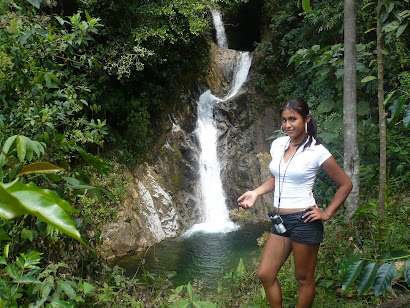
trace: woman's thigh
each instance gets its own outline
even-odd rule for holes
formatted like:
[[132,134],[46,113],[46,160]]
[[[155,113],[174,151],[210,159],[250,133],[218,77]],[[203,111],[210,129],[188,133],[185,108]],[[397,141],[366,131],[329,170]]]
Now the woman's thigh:
[[295,271],[296,278],[299,280],[314,280],[317,261],[318,252],[320,244],[304,244],[293,242],[292,241],[293,257],[294,257]]
[[280,269],[284,262],[288,257],[292,249],[292,241],[288,238],[282,237],[271,233],[269,236],[262,255],[261,262],[259,267],[258,274],[261,280],[266,279],[270,279],[275,278]]

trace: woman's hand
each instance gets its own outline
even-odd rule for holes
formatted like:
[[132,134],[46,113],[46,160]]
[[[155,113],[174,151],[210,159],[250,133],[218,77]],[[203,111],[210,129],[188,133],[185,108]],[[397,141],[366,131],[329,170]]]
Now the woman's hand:
[[302,216],[302,219],[304,219],[304,222],[312,222],[318,220],[326,221],[330,219],[331,218],[326,212],[321,210],[316,204],[315,206],[311,206],[306,208],[305,210],[310,211],[308,212]]
[[255,203],[258,197],[258,194],[254,191],[247,191],[237,199],[238,203],[238,206],[244,208],[244,209],[251,208]]

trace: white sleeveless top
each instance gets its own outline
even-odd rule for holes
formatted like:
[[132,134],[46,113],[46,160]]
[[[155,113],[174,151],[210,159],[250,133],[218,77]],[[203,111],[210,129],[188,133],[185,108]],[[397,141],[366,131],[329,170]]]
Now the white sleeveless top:
[[315,145],[316,140],[314,139],[309,147],[304,149],[304,145],[300,146],[292,158],[289,158],[287,162],[284,161],[284,152],[289,147],[290,141],[289,136],[276,138],[272,143],[270,151],[272,159],[269,168],[272,173],[275,177],[274,206],[279,208],[279,196],[280,198],[280,208],[286,209],[292,209],[305,208],[316,204],[312,191],[313,185],[320,167],[332,154],[322,145]]

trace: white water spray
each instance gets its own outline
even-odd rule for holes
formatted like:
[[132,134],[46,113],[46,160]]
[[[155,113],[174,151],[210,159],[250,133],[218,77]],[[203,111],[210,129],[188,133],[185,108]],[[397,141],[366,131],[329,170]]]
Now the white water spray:
[[[227,232],[235,230],[239,228],[239,226],[230,221],[224,193],[220,176],[221,171],[217,154],[217,129],[214,122],[213,115],[213,109],[216,104],[229,99],[236,95],[246,81],[251,63],[251,57],[249,52],[239,52],[238,50],[235,63],[233,66],[233,79],[231,83],[231,88],[227,96],[222,99],[213,95],[210,90],[205,91],[200,97],[198,101],[198,114],[197,127],[195,132],[199,141],[200,149],[200,175],[199,188],[200,194],[199,198],[201,203],[204,207],[204,222],[195,225],[184,234],[188,236],[197,231],[212,233]],[[227,49],[227,42],[221,18],[220,12],[216,10],[211,10],[217,31],[218,45]]]

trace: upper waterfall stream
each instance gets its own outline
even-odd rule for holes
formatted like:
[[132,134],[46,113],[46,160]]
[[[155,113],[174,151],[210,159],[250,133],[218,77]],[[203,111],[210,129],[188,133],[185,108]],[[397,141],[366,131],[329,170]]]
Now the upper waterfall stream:
[[[223,98],[219,98],[212,94],[210,90],[205,91],[199,98],[198,103],[197,127],[195,133],[198,139],[200,148],[200,160],[199,199],[203,208],[204,217],[202,222],[194,226],[184,234],[188,236],[197,231],[210,233],[227,232],[240,228],[230,220],[227,206],[220,175],[221,171],[220,164],[218,160],[217,149],[218,144],[217,135],[217,129],[214,122],[213,114],[213,110],[216,104],[234,97],[239,91],[247,79],[248,74],[251,64],[251,57],[249,52],[236,51],[236,57],[230,76],[233,76],[230,85],[230,89],[227,95]],[[220,12],[215,9],[211,10],[217,35],[217,41],[219,46],[223,48],[228,48],[227,40]]]

